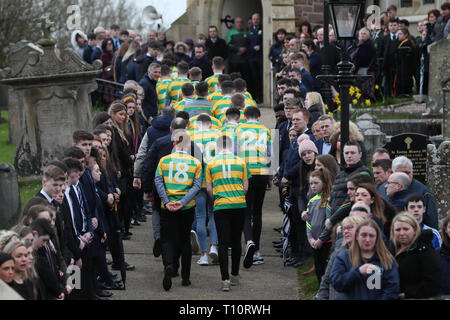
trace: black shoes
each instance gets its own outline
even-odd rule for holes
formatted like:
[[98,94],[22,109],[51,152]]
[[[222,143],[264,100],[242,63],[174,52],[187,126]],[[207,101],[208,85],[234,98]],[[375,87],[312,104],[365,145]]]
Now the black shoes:
[[102,290],[98,290],[100,291],[97,291],[96,295],[99,297],[104,298],[108,298],[112,296],[113,294],[110,292]]
[[162,251],[161,239],[160,241],[159,237],[157,240],[156,238],[154,243],[153,250],[153,254],[155,257],[159,257],[161,255]]
[[[127,271],[131,271],[135,269],[135,266],[133,265],[131,265],[125,262],[125,266]],[[119,271],[121,270],[120,266],[116,265],[112,265],[112,270],[119,270]]]
[[256,247],[253,241],[252,241],[247,244],[245,253],[244,258],[243,264],[246,269],[250,268],[253,264],[253,256],[256,250]]
[[166,291],[170,290],[170,289],[172,285],[172,279],[171,279],[174,272],[172,266],[167,266],[164,271],[163,286],[164,290]]
[[182,286],[190,286],[191,285],[191,281],[188,279],[183,279],[182,282]]

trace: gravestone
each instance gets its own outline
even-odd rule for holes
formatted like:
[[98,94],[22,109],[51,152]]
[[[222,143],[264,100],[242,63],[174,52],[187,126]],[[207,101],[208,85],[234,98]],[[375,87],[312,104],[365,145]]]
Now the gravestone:
[[432,116],[437,116],[442,115],[443,111],[442,109],[444,104],[443,101],[444,100],[441,82],[450,77],[450,42],[449,38],[442,38],[442,39],[428,46],[428,51],[430,56],[429,71],[429,81],[428,98],[426,114]]
[[380,131],[380,125],[376,124],[376,117],[366,113],[360,116],[356,120],[356,124],[359,128],[364,136],[364,144],[367,154],[367,159],[371,159],[373,154],[375,150],[385,144],[386,140],[386,134]]
[[0,229],[4,229],[10,227],[15,223],[20,213],[21,208],[19,188],[18,181],[18,177],[13,167],[6,163],[2,163],[4,164],[0,164]]
[[411,160],[413,164],[414,178],[426,185],[427,177],[427,146],[430,142],[428,136],[414,133],[404,133],[392,137],[389,143],[384,146],[389,152],[391,159],[393,159],[399,156],[404,156]]
[[71,49],[65,49],[60,51],[55,48],[56,41],[50,37],[50,25],[49,20],[43,21],[44,37],[35,44],[23,40],[9,47],[7,58],[8,69],[0,70],[1,84],[10,86],[11,98],[12,103],[9,104],[11,136],[16,137],[12,140],[17,146],[14,165],[19,175],[24,176],[40,174],[47,163],[53,159],[61,157],[65,149],[71,145],[73,132],[80,129],[91,130],[92,110],[91,100],[89,94],[97,89],[96,77],[101,71],[102,62],[98,59],[91,65],[86,63]]

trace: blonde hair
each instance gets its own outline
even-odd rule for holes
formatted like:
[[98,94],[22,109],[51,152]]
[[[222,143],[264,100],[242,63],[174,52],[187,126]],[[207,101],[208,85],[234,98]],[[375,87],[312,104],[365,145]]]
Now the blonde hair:
[[16,241],[20,241],[20,237],[19,236],[16,232],[12,231],[8,231],[6,232],[0,236],[0,252],[4,252],[9,253],[5,251],[6,246],[10,243]]
[[414,243],[420,235],[421,231],[420,225],[414,217],[414,216],[407,212],[399,212],[393,219],[391,225],[391,238],[393,243],[395,247],[395,253],[396,255],[400,253],[400,245],[394,236],[394,226],[396,222],[401,222],[409,224],[415,231],[415,234],[411,242],[408,246],[408,247]]
[[[120,101],[113,101],[108,110],[108,114],[111,116],[111,119],[115,128],[117,129],[122,140],[124,142],[128,145],[129,143],[127,137],[126,139],[126,135],[129,135],[127,107]],[[124,123],[120,124],[117,123],[113,116],[113,114],[115,114],[121,111],[125,111],[126,117]]]
[[[346,216],[348,217],[344,218],[341,224],[342,228],[344,225],[345,224],[351,224],[355,226],[355,228],[356,228],[360,227],[358,226],[365,222],[366,219],[363,218],[359,216]],[[347,245],[347,244],[344,238],[341,245],[343,246]]]
[[[139,43],[136,41],[132,41],[129,45],[129,46],[127,50],[122,59],[123,63],[124,62],[129,58],[135,54],[137,54],[136,53],[140,47]],[[127,64],[129,65],[131,62],[131,61]]]
[[[349,122],[349,140],[351,141],[358,142],[356,141],[360,142],[364,140],[364,138],[359,128],[354,122],[350,121]],[[341,123],[337,121],[334,127],[333,134],[338,133],[340,133],[341,129]]]
[[307,109],[309,109],[311,105],[320,104],[321,106],[321,110],[322,114],[325,114],[325,105],[322,98],[320,93],[316,92],[308,92],[306,95],[306,99],[308,100],[308,104]]
[[362,261],[361,252],[357,238],[362,227],[367,226],[373,228],[377,232],[377,237],[374,249],[380,260],[382,267],[387,270],[391,269],[394,262],[394,259],[384,243],[381,231],[377,224],[373,219],[367,219],[359,225],[356,231],[355,236],[355,242],[354,240],[348,251],[349,259],[353,267],[359,267]]

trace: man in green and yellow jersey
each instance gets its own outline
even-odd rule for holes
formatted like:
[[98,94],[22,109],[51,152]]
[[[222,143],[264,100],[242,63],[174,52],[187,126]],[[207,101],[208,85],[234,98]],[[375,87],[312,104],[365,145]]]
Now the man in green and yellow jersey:
[[223,57],[217,56],[212,59],[212,69],[214,73],[214,74],[206,79],[205,80],[209,87],[209,92],[210,94],[215,92],[217,88],[216,88],[218,84],[218,79],[221,74],[223,74],[224,66],[225,66]]
[[170,67],[166,65],[162,65],[161,68],[161,76],[156,86],[156,90],[158,101],[158,114],[160,113],[163,108],[164,108],[165,104],[166,93],[169,85],[172,81],[171,76],[171,71]]
[[[245,216],[246,200],[245,195],[247,191],[248,187],[249,172],[246,164],[242,159],[234,155],[232,151],[232,139],[226,136],[222,136],[217,139],[216,156],[208,164],[206,170],[206,186],[209,196],[214,199],[214,215],[216,223],[219,245],[219,259],[223,291],[230,291],[230,285],[237,285],[239,281],[239,268],[242,250],[241,243],[241,237]],[[231,280],[228,270],[228,248],[232,247],[231,256]]]
[[185,103],[183,110],[189,113],[189,117],[193,117],[202,113],[206,113],[212,116],[212,103],[207,100],[206,98],[208,94],[208,86],[206,82],[199,82],[195,87],[195,98],[190,100]]
[[190,82],[182,85],[181,89],[182,95],[183,93],[183,98],[180,102],[175,103],[174,108],[176,112],[184,110],[186,103],[193,100],[194,98],[194,86]]
[[[203,178],[202,189],[198,194],[196,198],[195,219],[194,226],[198,237],[201,254],[200,258],[197,263],[204,266],[209,264],[208,257],[207,235],[206,222],[208,217],[209,219],[210,247],[209,254],[213,263],[218,262],[217,239],[217,234],[214,219],[212,198],[208,199],[205,180],[204,171],[208,162],[215,156],[216,141],[219,136],[215,131],[211,129],[212,124],[210,117],[206,114],[200,114],[196,123],[196,129],[191,135],[191,140],[199,147],[202,152],[203,160],[203,171],[202,176]],[[205,82],[205,88],[207,92],[207,86]]]
[[181,100],[180,98],[179,100],[181,90],[181,86],[185,83],[190,82],[188,78],[189,65],[184,61],[182,61],[177,64],[178,72],[178,78],[172,81],[172,82],[168,87],[168,89],[166,93],[166,100],[165,104],[168,105],[173,105],[177,102]]
[[208,95],[207,100],[213,103],[213,104],[222,98],[222,91],[221,87],[223,82],[226,81],[231,81],[231,76],[227,74],[222,74],[218,76],[218,83],[217,83],[215,92],[212,93]]
[[239,93],[245,96],[245,107],[251,106],[258,107],[257,103],[252,99],[250,95],[247,91],[247,84],[245,80],[241,78],[240,78],[233,80],[234,88],[234,94]]
[[219,134],[221,135],[225,135],[233,139],[233,144],[235,140],[236,142],[236,129],[240,124],[240,120],[241,110],[238,110],[240,109],[233,106],[226,111],[226,115],[225,122],[221,129],[219,130]]
[[175,149],[173,153],[161,158],[158,165],[155,176],[155,186],[161,199],[160,226],[162,249],[162,256],[164,267],[163,289],[170,290],[172,283],[171,277],[175,276],[180,256],[181,256],[181,266],[182,286],[188,286],[191,284],[190,279],[190,275],[192,252],[190,237],[191,226],[194,220],[195,208],[195,198],[197,194],[201,189],[202,180],[201,176],[202,172],[202,165],[198,160],[189,154],[191,149],[191,144],[189,136],[185,130],[175,132],[172,139]]
[[223,122],[224,117],[225,119],[225,114],[226,110],[230,107],[231,100],[231,96],[233,95],[234,86],[232,81],[224,81],[221,86],[222,88],[222,98],[216,102],[213,106],[212,111],[213,116]]
[[[210,116],[210,117],[212,124],[212,130],[217,130],[221,128],[222,128],[223,124],[221,121],[216,118],[212,116]],[[200,114],[189,119],[188,131],[192,131],[195,130],[196,126],[196,122],[198,121],[198,117],[202,114],[201,112]],[[207,113],[205,114],[209,115],[209,113],[205,111],[202,113]]]
[[[252,176],[249,182],[249,190],[247,194],[247,204],[246,217],[244,225],[244,234],[247,245],[246,255],[244,259],[244,267],[249,267],[253,264],[262,264],[264,261],[259,252],[260,246],[260,239],[262,224],[262,208],[266,190],[270,190],[271,186],[270,167],[271,145],[271,135],[270,130],[259,122],[261,114],[259,109],[255,107],[247,107],[244,112],[246,123],[242,124],[236,129],[236,133],[239,145],[239,156],[246,162]],[[256,252],[253,258],[249,255]]]

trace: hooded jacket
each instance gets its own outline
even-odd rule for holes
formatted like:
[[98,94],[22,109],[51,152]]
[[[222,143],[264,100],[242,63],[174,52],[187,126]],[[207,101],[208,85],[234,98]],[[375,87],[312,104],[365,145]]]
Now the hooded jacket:
[[76,53],[82,58],[83,56],[83,51],[85,47],[86,46],[80,47],[76,40],[76,35],[78,34],[84,38],[85,39],[87,39],[87,37],[85,33],[84,33],[80,30],[74,30],[71,35],[71,43]]
[[[420,299],[429,298],[438,295],[440,291],[442,275],[442,268],[438,253],[435,250],[432,245],[433,233],[431,230],[424,230],[413,244],[406,250],[396,255],[395,258],[398,264],[400,279],[400,293],[404,293],[406,298],[413,298]],[[395,254],[395,248],[392,242],[389,249],[394,256]]]

